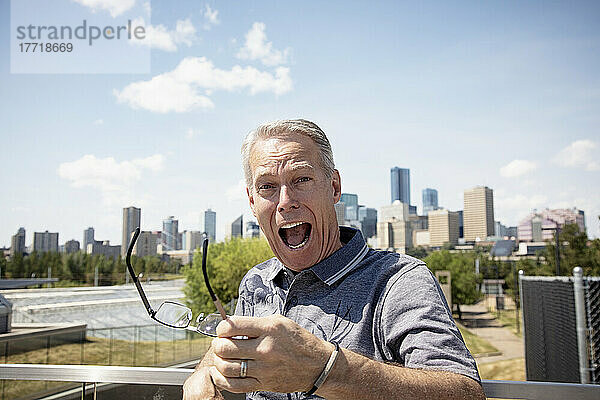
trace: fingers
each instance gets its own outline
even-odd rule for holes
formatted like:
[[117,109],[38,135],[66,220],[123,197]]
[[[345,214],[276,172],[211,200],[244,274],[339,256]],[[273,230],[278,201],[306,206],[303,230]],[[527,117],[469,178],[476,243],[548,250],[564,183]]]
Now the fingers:
[[239,316],[233,316],[221,321],[218,325],[216,329],[217,336],[222,337],[247,336],[248,337],[257,337],[261,335],[265,332],[265,326],[266,318],[249,317]]
[[[217,357],[214,363],[215,366],[224,377],[233,378],[240,378],[241,372],[241,360],[234,360],[222,359]],[[246,377],[258,377],[259,368],[256,362],[252,360],[244,360],[247,362]]]
[[183,386],[183,399],[186,400],[225,400],[219,391],[218,391],[213,383],[210,373],[209,368],[200,368],[193,373],[185,382]]
[[260,386],[260,382],[256,379],[251,377],[241,378],[226,377],[214,366],[210,366],[210,374],[215,385],[224,390],[234,393],[244,393],[251,392],[257,390]]
[[215,354],[219,357],[225,359],[243,359],[254,360],[264,347],[261,343],[265,342],[265,338],[245,339],[215,338],[212,342],[212,347]]

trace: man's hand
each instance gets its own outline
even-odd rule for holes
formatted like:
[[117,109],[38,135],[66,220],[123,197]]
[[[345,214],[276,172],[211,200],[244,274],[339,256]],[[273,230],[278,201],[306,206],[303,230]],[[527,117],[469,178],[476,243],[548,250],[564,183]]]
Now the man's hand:
[[185,382],[183,386],[183,400],[224,400],[224,398],[214,385],[212,381],[210,373],[211,363],[214,357],[210,349],[201,363],[197,366],[195,371]]
[[[214,352],[213,365],[210,369],[210,375],[215,385],[231,392],[241,393],[261,390],[286,393],[309,390],[323,369],[331,353],[334,349],[334,345],[318,338],[291,320],[279,314],[267,317],[248,317],[234,316],[223,321],[217,327],[217,338],[213,339],[212,348]],[[241,360],[247,360],[248,365],[246,377],[240,379]],[[245,336],[250,339],[231,339],[238,336]]]

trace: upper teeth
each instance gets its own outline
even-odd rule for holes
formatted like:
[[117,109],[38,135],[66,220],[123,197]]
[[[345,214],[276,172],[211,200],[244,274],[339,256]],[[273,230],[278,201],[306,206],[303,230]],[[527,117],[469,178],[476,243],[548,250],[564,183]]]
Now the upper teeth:
[[302,222],[293,222],[295,223],[291,223],[283,225],[282,228],[286,229],[295,227],[300,225],[304,223]]

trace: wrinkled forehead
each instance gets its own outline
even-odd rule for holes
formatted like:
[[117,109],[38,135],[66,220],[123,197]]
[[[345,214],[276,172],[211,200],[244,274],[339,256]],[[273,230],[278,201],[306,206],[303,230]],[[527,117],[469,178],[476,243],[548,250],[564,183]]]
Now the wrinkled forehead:
[[272,174],[280,173],[284,170],[292,170],[306,168],[316,169],[320,168],[320,161],[319,151],[315,143],[308,137],[297,133],[287,134],[257,140],[252,147],[249,160],[253,178],[261,174],[267,173]]

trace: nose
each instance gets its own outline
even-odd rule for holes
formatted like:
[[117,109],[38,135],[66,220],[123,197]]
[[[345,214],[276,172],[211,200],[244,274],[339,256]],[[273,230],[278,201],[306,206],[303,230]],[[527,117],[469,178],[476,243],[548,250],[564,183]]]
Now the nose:
[[278,207],[278,212],[284,212],[299,208],[299,203],[295,198],[292,190],[286,185],[282,185],[280,189]]

